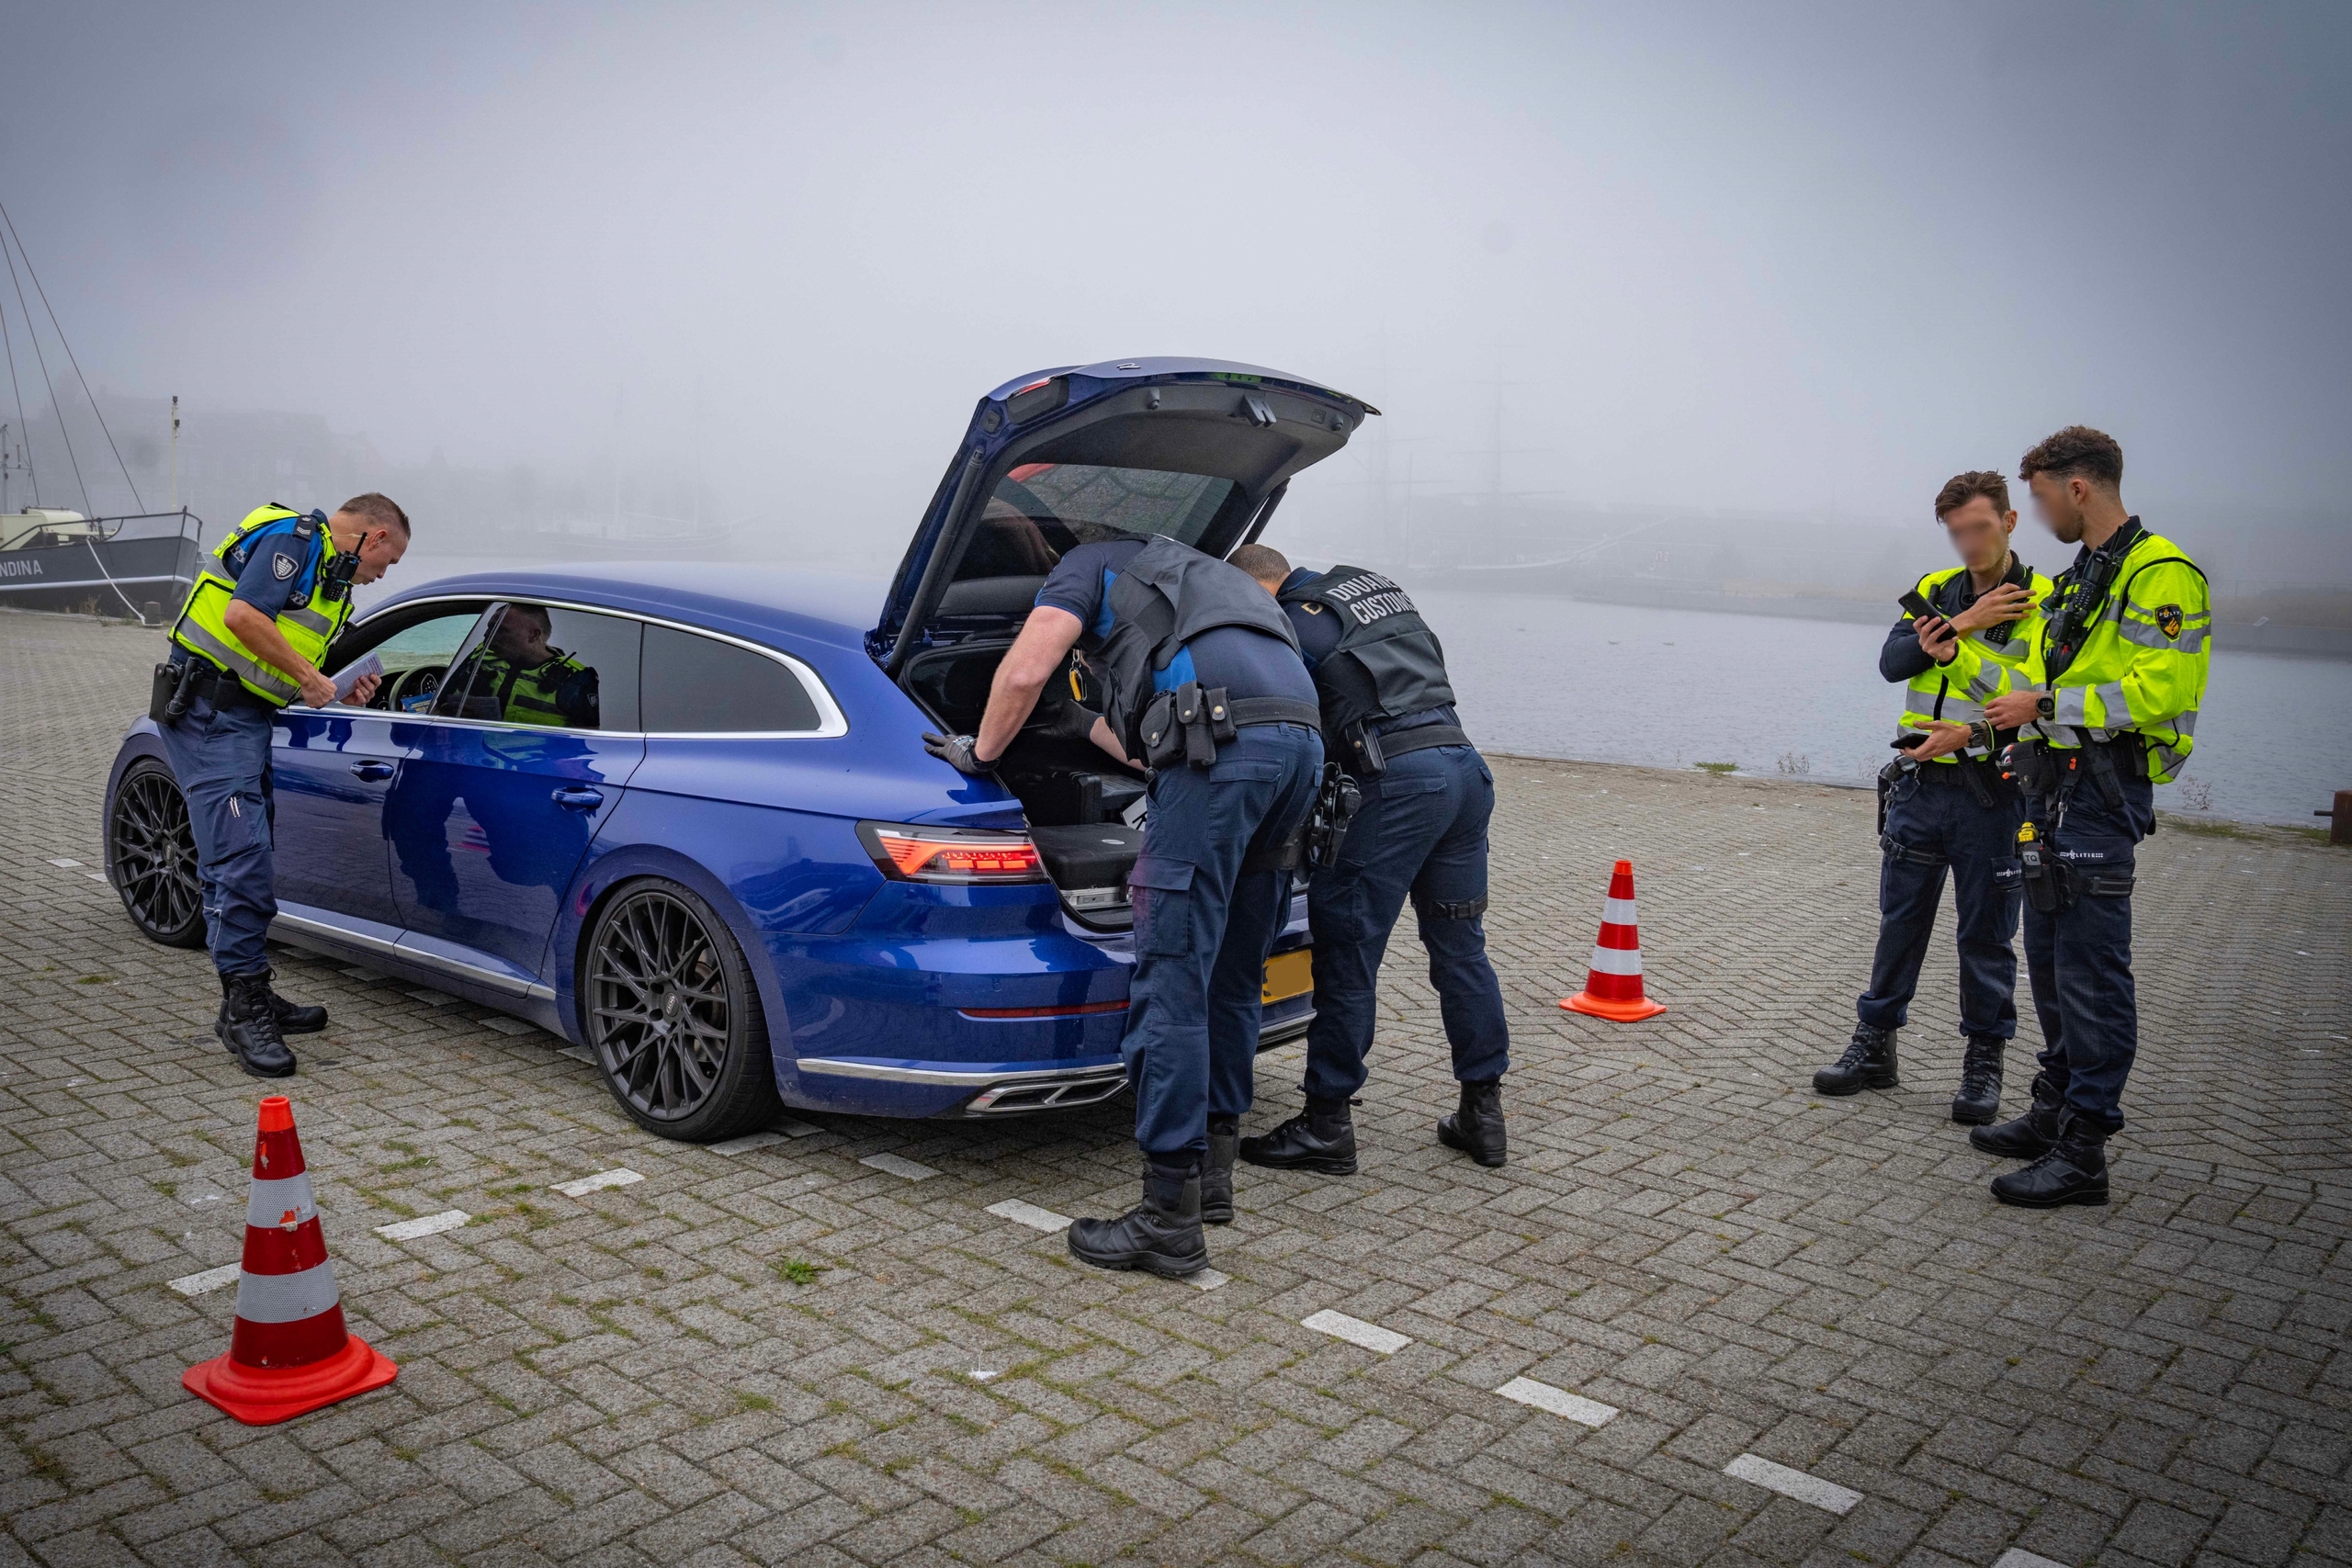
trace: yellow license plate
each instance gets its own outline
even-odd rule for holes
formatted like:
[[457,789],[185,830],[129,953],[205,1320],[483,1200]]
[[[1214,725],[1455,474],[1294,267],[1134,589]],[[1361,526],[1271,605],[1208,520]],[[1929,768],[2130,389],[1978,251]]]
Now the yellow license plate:
[[1290,998],[1313,989],[1312,949],[1303,948],[1273,955],[1266,962],[1261,990],[1261,1002],[1267,1004]]

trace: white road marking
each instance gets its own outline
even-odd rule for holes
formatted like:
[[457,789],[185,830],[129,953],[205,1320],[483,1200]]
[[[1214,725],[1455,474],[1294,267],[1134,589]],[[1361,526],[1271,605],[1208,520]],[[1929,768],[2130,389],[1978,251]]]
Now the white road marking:
[[1833,1513],[1843,1516],[1863,1500],[1863,1495],[1810,1474],[1790,1468],[1751,1453],[1742,1453],[1724,1468],[1724,1473]]
[[1046,1234],[1056,1234],[1067,1228],[1072,1222],[1070,1218],[1020,1200],[1006,1200],[988,1206],[985,1212]]
[[186,1296],[198,1295],[236,1282],[241,1273],[241,1264],[231,1264],[173,1280],[167,1282],[170,1289]]
[[1327,1308],[1301,1321],[1303,1326],[1342,1339],[1384,1355],[1391,1354],[1412,1342],[1408,1337]]
[[552,1185],[550,1190],[572,1198],[579,1198],[596,1190],[630,1185],[645,1179],[640,1174],[624,1168],[605,1171]]
[[537,1032],[536,1025],[507,1016],[498,1015],[480,1019],[476,1021],[479,1025],[506,1035],[520,1035]]
[[85,874],[91,879],[104,883],[108,880],[103,872],[96,871],[85,871]]
[[2011,1548],[1995,1562],[1994,1568],[2067,1568],[2066,1564],[2016,1548]]
[[728,1156],[733,1156],[768,1147],[786,1141],[783,1134],[762,1130],[729,1140],[707,1145],[711,1152]]
[[470,1216],[463,1211],[452,1210],[436,1214],[402,1221],[375,1228],[375,1234],[388,1240],[401,1241],[427,1236],[459,1228],[469,1223]]
[[1203,1292],[1214,1291],[1230,1282],[1230,1277],[1213,1268],[1207,1268],[1184,1278],[1187,1283]]
[[1523,1376],[1514,1378],[1493,1391],[1501,1396],[1553,1414],[1590,1427],[1599,1428],[1622,1413],[1619,1409]]
[[51,858],[47,863],[57,867],[70,869],[81,868],[83,863],[68,858]]
[[938,1170],[893,1154],[883,1153],[863,1157],[859,1163],[910,1181],[918,1181],[941,1174]]

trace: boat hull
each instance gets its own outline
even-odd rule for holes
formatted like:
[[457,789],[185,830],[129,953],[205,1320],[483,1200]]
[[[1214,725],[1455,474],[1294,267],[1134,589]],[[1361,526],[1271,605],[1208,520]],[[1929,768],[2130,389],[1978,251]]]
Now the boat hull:
[[151,604],[157,618],[176,613],[195,578],[198,558],[198,542],[186,536],[106,540],[81,539],[51,546],[0,552],[0,607],[148,616]]

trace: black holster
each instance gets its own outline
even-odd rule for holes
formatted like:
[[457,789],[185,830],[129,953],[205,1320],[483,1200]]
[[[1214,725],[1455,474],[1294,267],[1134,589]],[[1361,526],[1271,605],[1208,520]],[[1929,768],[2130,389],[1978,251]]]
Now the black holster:
[[1343,738],[1347,740],[1351,754],[1350,771],[1365,777],[1377,778],[1385,773],[1386,763],[1379,735],[1374,729],[1370,719],[1352,725]]
[[2088,762],[2090,774],[2105,805],[2111,810],[2120,809],[2124,801],[2111,744],[2086,741],[2082,749]]
[[1312,869],[1325,869],[1338,863],[1352,818],[1361,804],[1361,789],[1339,762],[1325,763],[1321,786],[1305,829],[1304,863]]
[[2007,748],[2003,757],[2004,769],[2026,795],[2039,797],[2054,794],[2060,781],[2061,771],[2050,748],[2041,742],[2018,739]]
[[181,662],[164,661],[154,666],[151,686],[150,718],[160,726],[175,725],[183,717],[196,701],[213,691],[213,667],[203,660],[191,657]]

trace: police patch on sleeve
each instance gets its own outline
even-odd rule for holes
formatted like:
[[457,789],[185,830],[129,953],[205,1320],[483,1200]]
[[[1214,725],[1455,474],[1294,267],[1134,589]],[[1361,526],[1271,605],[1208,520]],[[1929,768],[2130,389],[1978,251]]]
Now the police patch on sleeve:
[[281,581],[290,580],[299,569],[300,563],[295,557],[281,552],[273,554],[272,573],[275,579]]
[[2154,614],[2158,627],[2168,639],[2177,641],[2180,637],[2184,625],[2184,615],[2181,607],[2176,604],[2168,604],[2157,608]]

